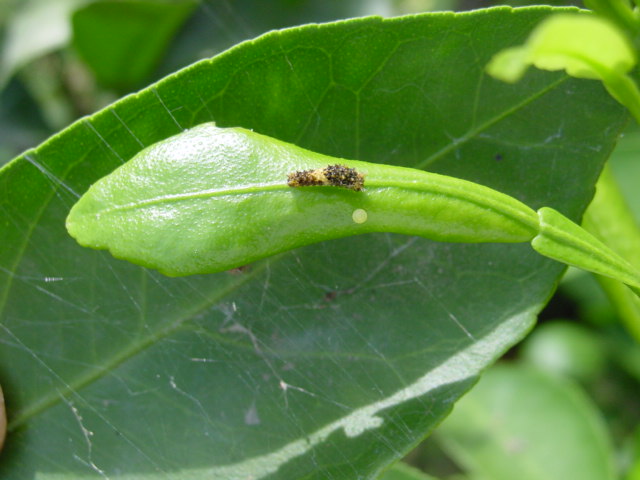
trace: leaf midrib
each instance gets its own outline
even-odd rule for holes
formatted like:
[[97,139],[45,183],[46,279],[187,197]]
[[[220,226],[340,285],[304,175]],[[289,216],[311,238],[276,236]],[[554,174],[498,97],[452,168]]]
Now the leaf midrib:
[[523,108],[548,93],[552,90],[571,78],[567,74],[563,76],[529,97],[516,104],[511,108],[506,110],[502,113],[471,129],[464,135],[460,138],[454,139],[451,143],[435,152],[431,155],[415,165],[414,168],[421,169],[426,169],[430,165],[451,152],[461,145],[472,139],[476,136]]

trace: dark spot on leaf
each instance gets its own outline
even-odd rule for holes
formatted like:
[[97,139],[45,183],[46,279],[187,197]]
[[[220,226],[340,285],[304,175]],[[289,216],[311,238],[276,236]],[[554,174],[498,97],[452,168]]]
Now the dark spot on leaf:
[[334,300],[337,297],[338,293],[337,291],[330,291],[324,295],[324,299],[326,302],[330,302]]

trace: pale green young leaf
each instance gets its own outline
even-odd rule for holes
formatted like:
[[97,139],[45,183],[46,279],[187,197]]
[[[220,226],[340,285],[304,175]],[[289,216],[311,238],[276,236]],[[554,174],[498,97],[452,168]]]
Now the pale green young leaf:
[[[352,235],[375,232],[389,232],[423,236],[434,240],[460,242],[523,242],[531,240],[537,233],[537,215],[532,209],[512,197],[475,183],[414,169],[341,159],[320,154],[241,128],[220,128],[212,123],[205,123],[147,148],[113,173],[94,184],[72,209],[66,222],[69,232],[84,246],[109,249],[114,256],[176,276],[217,272],[243,266],[262,258],[305,245]],[[350,173],[364,179],[364,188],[355,190],[338,186],[288,186],[288,177],[297,175],[327,182],[322,169],[330,165],[338,165],[353,169]]]
[[559,14],[551,17],[544,21],[537,27],[523,46],[515,47],[502,51],[494,57],[487,67],[488,72],[497,78],[511,82],[518,81],[530,65],[547,70],[566,70],[569,75],[580,78],[607,80],[611,77],[626,74],[636,64],[636,55],[632,46],[625,36],[606,20],[591,14]]
[[158,63],[163,53],[176,33],[198,4],[192,0],[181,0],[169,2],[128,0],[119,2],[105,1],[92,2],[74,12],[72,19],[73,39],[74,47],[78,54],[89,67],[100,84],[112,88],[127,90],[147,79]]
[[451,415],[439,428],[437,433],[445,448],[474,478],[497,480],[565,480],[569,479],[592,480],[611,480],[615,479],[614,454],[609,435],[596,407],[579,387],[565,379],[522,366],[499,366],[487,371],[473,390],[459,402]]
[[541,208],[538,213],[512,197],[475,183],[414,169],[341,159],[320,154],[241,128],[219,128],[213,123],[205,123],[147,148],[111,174],[94,184],[71,210],[66,222],[69,232],[84,246],[109,249],[114,256],[176,276],[218,272],[240,267],[256,260],[308,244],[364,233],[388,232],[422,236],[437,241],[479,243],[514,243],[530,241],[538,252],[565,263],[608,276],[640,288],[640,276],[633,267],[590,234],[553,209]]
[[586,13],[579,14],[560,14],[549,17],[534,30],[524,45],[506,49],[494,56],[487,68],[488,73],[495,77],[508,82],[517,82],[531,65],[544,70],[565,70],[569,75],[580,78],[601,80],[611,95],[628,108],[640,120],[640,92],[628,73],[636,64],[637,56],[632,44],[621,30],[604,18]]
[[637,293],[640,289],[640,277],[635,268],[619,256],[594,236],[552,208],[545,207],[538,210],[540,221],[540,233],[531,242],[534,249],[543,255],[580,268],[621,281],[629,286]]

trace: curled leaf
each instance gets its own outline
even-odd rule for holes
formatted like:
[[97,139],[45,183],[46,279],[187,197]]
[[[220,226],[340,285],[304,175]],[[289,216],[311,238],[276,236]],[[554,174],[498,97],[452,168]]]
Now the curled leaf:
[[[538,219],[535,212],[514,198],[475,183],[413,169],[339,159],[323,155],[240,128],[219,128],[208,122],[150,146],[127,163],[93,185],[72,209],[67,219],[67,230],[82,245],[111,251],[113,255],[173,276],[224,271],[287,250],[321,241],[368,232],[390,232],[424,236],[435,240],[457,242],[525,242],[536,236]],[[305,183],[312,176],[318,183]]]

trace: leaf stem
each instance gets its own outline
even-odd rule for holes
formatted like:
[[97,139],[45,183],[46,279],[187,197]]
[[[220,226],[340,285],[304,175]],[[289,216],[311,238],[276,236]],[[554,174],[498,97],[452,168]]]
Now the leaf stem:
[[544,207],[538,210],[540,222],[540,232],[531,242],[534,249],[543,255],[597,274],[606,276],[623,282],[631,288],[636,293],[640,292],[640,276],[635,268],[594,236],[552,208]]

